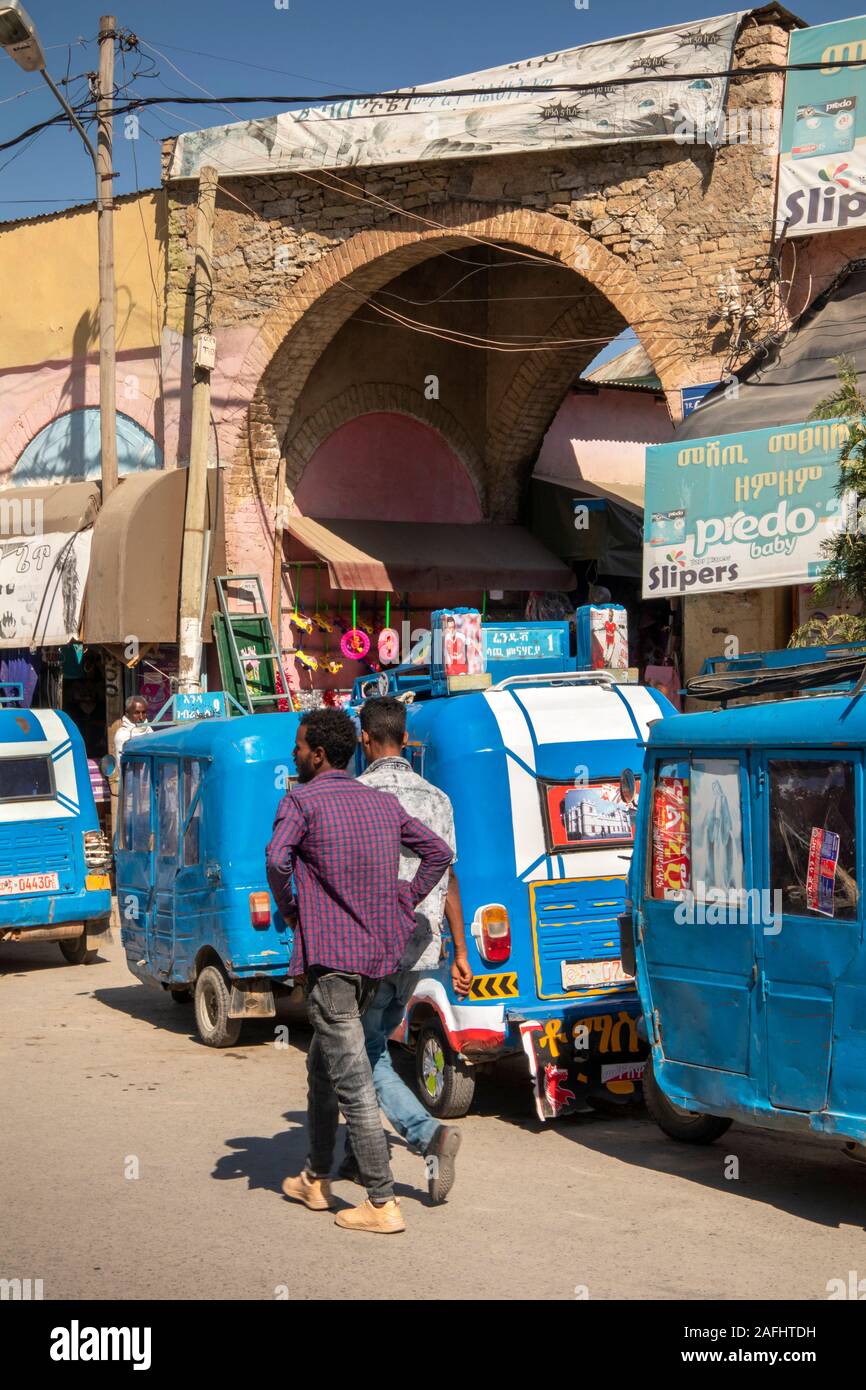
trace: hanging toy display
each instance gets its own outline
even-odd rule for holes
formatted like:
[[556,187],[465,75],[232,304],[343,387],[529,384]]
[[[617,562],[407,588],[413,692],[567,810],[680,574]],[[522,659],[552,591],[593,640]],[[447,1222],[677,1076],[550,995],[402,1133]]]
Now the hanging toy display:
[[289,623],[294,624],[299,630],[308,634],[313,630],[313,620],[300,613],[301,589],[301,565],[299,562],[296,568],[296,580],[294,588],[294,611],[289,614]]
[[312,618],[312,622],[320,632],[327,635],[333,632],[333,622],[331,622],[329,617],[321,612],[320,597],[320,584],[321,566],[317,566],[316,570],[315,593],[315,610]]
[[363,661],[367,656],[370,650],[370,638],[367,632],[358,626],[357,615],[357,598],[353,590],[352,599],[352,627],[345,632],[340,643],[341,651],[346,658],[353,661]]
[[314,671],[319,669],[319,663],[317,658],[313,655],[309,655],[302,651],[298,651],[295,655],[297,661],[301,663],[307,669]]
[[319,663],[319,669],[331,675],[337,675],[343,668],[343,663],[331,658],[329,636],[334,631],[334,624],[323,619],[320,612],[319,593],[319,570],[317,570],[316,593],[316,611],[315,618],[323,634],[323,655]]
[[378,661],[383,665],[395,664],[399,659],[399,637],[397,633],[390,625],[390,611],[391,603],[389,594],[386,601],[385,625],[378,634],[377,643]]

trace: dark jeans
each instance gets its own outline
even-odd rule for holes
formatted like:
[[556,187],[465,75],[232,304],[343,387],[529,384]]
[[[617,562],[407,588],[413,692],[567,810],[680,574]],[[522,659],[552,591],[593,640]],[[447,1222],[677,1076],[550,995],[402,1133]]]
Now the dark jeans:
[[306,992],[308,1013],[314,1032],[307,1059],[308,1085],[309,1172],[321,1177],[331,1173],[340,1112],[344,1115],[363,1184],[372,1200],[380,1202],[393,1198],[394,1192],[387,1142],[380,1117],[361,1017],[373,998],[378,983],[362,976],[313,967],[307,975]]

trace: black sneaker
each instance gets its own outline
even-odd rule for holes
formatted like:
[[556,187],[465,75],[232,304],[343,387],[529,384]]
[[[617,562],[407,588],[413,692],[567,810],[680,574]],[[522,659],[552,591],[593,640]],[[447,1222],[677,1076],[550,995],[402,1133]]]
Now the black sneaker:
[[455,1181],[455,1161],[462,1139],[460,1131],[454,1126],[440,1125],[424,1152],[424,1156],[428,1177],[428,1193],[432,1204],[443,1203]]

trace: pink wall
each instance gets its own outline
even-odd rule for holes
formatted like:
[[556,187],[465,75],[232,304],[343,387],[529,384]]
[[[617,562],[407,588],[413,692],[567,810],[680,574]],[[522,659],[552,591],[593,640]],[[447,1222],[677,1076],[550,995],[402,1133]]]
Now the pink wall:
[[665,400],[651,392],[601,386],[597,394],[576,390],[566,396],[545,436],[534,473],[535,478],[555,480],[577,485],[581,477],[602,487],[606,484],[615,491],[619,483],[631,492],[644,488],[646,444],[669,442],[674,428]]
[[303,515],[340,519],[380,519],[396,521],[433,521],[445,523],[471,523],[483,520],[478,496],[463,466],[441,436],[430,427],[410,417],[390,412],[378,412],[360,416],[337,429],[315,452],[306,467],[294,495],[295,508]]

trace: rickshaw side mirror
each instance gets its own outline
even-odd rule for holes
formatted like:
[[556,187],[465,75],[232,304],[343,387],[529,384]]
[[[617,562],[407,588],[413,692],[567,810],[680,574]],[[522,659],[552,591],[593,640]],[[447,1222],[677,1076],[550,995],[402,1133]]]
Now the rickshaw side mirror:
[[106,778],[110,778],[114,776],[118,769],[118,760],[113,754],[106,754],[100,759],[99,766],[101,771]]
[[631,805],[634,801],[636,797],[636,780],[635,775],[632,770],[627,768],[621,772],[620,783],[620,792],[623,802],[627,805]]

